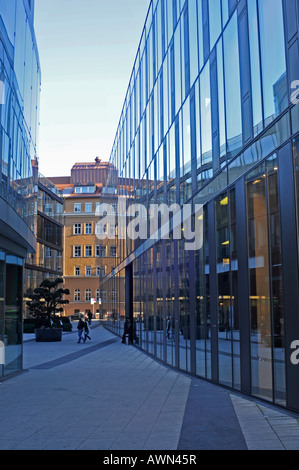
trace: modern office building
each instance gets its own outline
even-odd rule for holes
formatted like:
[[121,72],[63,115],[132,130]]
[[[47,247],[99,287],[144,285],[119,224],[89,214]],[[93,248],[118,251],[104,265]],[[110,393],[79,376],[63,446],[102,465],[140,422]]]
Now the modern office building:
[[[37,242],[36,253],[28,253],[25,263],[24,290],[24,300],[26,303],[26,296],[33,294],[34,290],[42,283],[44,279],[49,278],[54,280],[63,277],[62,265],[63,257],[63,201],[62,194],[56,186],[49,180],[39,173],[38,168],[38,161],[36,159],[32,161],[33,170],[34,192],[34,230]],[[27,315],[26,306],[23,315]]]
[[34,232],[34,190],[31,161],[37,154],[37,140],[39,116],[40,66],[33,24],[34,2],[26,0],[0,0],[0,111],[1,115],[0,130],[1,153],[0,158],[0,273],[0,346],[5,348],[5,364],[0,364],[0,377],[10,374],[22,368],[22,318],[24,263],[28,253],[36,251],[36,240]]
[[[109,161],[131,188],[127,204],[140,203],[147,208],[154,203],[192,205],[194,226],[198,218],[201,222],[202,243],[197,249],[187,250],[184,237],[145,238],[121,240],[120,262],[113,273],[105,278],[105,284],[116,282],[120,272],[125,278],[127,316],[135,317],[140,347],[162,361],[178,369],[218,384],[299,412],[299,281],[298,277],[299,203],[299,111],[297,94],[299,83],[299,1],[292,0],[153,0],[150,5]],[[122,333],[123,323],[117,322],[108,326],[117,333]],[[203,205],[197,218],[196,205]],[[112,180],[106,190],[114,190]]]
[[[113,289],[105,288],[100,289],[100,282],[118,265],[119,248],[116,242],[115,226],[107,225],[102,234],[98,233],[98,206],[104,198],[106,204],[113,205],[117,204],[117,194],[102,194],[103,187],[107,179],[107,175],[111,173],[111,164],[103,162],[97,157],[94,162],[76,163],[71,170],[71,177],[55,177],[49,179],[60,189],[64,204],[63,222],[64,226],[63,238],[64,252],[63,271],[64,287],[70,290],[69,304],[65,306],[64,315],[69,317],[77,316],[81,313],[87,314],[91,312],[94,318],[103,319],[113,314],[113,303],[118,300],[118,314],[124,319],[125,315],[124,298],[124,279],[119,278],[119,285]],[[112,235],[107,238],[106,233]]]

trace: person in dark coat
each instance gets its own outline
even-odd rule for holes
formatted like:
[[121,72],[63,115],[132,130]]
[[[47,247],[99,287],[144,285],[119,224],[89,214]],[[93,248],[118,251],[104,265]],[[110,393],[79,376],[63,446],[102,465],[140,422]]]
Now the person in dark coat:
[[139,339],[137,335],[137,330],[136,321],[134,317],[133,320],[133,337],[135,344],[139,344]]
[[128,334],[129,340],[129,344],[132,344],[132,340],[133,332],[132,323],[130,318],[126,318],[125,320],[124,327],[124,331],[122,339],[122,343],[126,344],[126,337]]
[[85,323],[82,316],[79,318],[78,327],[77,325],[78,335],[78,343],[81,343],[81,339],[84,342],[83,334],[85,325]]
[[89,335],[89,327],[87,319],[85,319],[84,322],[84,341],[83,341],[85,344],[87,337],[90,341],[91,339],[91,337]]

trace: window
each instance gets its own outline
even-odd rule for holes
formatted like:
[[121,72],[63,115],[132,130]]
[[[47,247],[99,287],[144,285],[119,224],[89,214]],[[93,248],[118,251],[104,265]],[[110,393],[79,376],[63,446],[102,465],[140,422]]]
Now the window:
[[85,245],[85,257],[92,257],[92,247],[91,245],[87,245],[86,247]]
[[80,289],[76,289],[74,292],[74,301],[76,302],[80,302],[81,298],[81,296]]
[[76,187],[75,190],[75,194],[91,194],[95,192],[95,187],[93,186],[88,186],[84,187]]
[[263,97],[265,124],[267,125],[278,115],[285,110],[288,105],[288,93],[287,86],[286,65],[285,48],[282,0],[260,0],[258,3],[259,7],[260,33],[260,42],[263,89]]
[[112,290],[112,300],[117,300],[118,298],[118,294],[116,290]]
[[221,32],[221,7],[220,0],[209,0],[209,7],[210,39],[210,50],[212,50]]
[[49,216],[52,216],[53,214],[53,205],[51,204],[45,204],[45,214]]
[[51,258],[52,256],[52,249],[49,247],[45,247],[45,257],[47,258]]
[[96,245],[96,256],[99,257],[106,257],[106,246],[102,245],[98,245],[97,247]]
[[100,293],[101,298],[102,302],[106,302],[107,300],[107,294],[106,290],[102,290]]
[[111,246],[111,257],[116,257],[117,255],[117,250],[116,246]]
[[74,246],[74,257],[81,257],[81,246]]
[[216,237],[217,243],[216,247],[217,263],[217,270],[218,304],[217,308],[218,316],[218,352],[219,374],[219,382],[227,386],[232,387],[232,357],[231,359],[232,347],[224,355],[223,346],[223,337],[222,332],[229,328],[230,332],[232,327],[231,289],[230,256],[230,241],[229,218],[229,198],[226,192],[215,200],[215,217]]
[[210,65],[209,60],[206,65],[201,74],[200,83],[201,114],[201,125],[202,147],[202,163],[206,164],[212,161],[212,132],[211,109],[211,104],[210,81]]
[[110,225],[109,230],[110,236],[114,237],[116,234],[116,226],[114,225]]
[[81,271],[79,266],[76,266],[75,269],[75,276],[80,276]]
[[[280,208],[279,206],[278,161],[275,154],[250,173],[247,178],[248,236],[250,295],[251,345],[251,357],[252,391],[254,395],[270,400],[274,397],[276,402],[285,403],[285,375],[284,364],[281,360],[285,353],[283,298],[281,232]],[[273,302],[269,300],[273,297]],[[261,360],[256,360],[257,356]]]
[[254,126],[254,135],[256,136],[262,129],[263,114],[262,109],[261,73],[260,57],[259,40],[258,23],[257,2],[248,2],[248,14],[250,49],[251,70],[252,92],[253,122]]
[[106,274],[106,267],[104,266],[98,266],[96,272],[97,272],[97,276],[104,277]]
[[191,170],[191,141],[190,118],[190,101],[189,97],[188,97],[183,107],[183,158],[184,160],[182,164],[182,167],[184,167],[184,174]]
[[89,213],[92,212],[92,203],[86,203],[85,206],[85,212]]
[[175,85],[175,116],[177,113],[182,103],[182,99],[181,88],[182,85],[181,80],[181,53],[180,32],[180,28],[178,27],[175,32],[174,37],[174,67],[173,71],[175,75],[174,79]]
[[74,206],[74,212],[81,212],[81,203],[75,203]]
[[224,79],[223,50],[222,37],[217,45],[217,70],[218,92],[219,119],[219,129],[220,157],[226,157],[226,135],[225,131],[226,127],[225,118],[224,93]]
[[96,291],[96,301],[99,302],[100,300],[100,291],[98,288]]
[[238,37],[238,26],[237,13],[235,13],[228,25],[223,35],[224,41],[224,61],[226,106],[227,139],[228,150],[231,158],[235,156],[242,146],[242,142],[243,138],[242,133],[241,93],[240,84],[239,50]]
[[190,65],[190,85],[192,86],[198,74],[198,41],[197,18],[197,4],[196,0],[189,0],[188,4],[189,24],[189,43]]
[[88,235],[92,234],[92,225],[91,223],[87,223],[86,225],[85,223],[85,234]]
[[85,294],[85,300],[86,302],[90,302],[91,300],[91,291],[90,289],[86,289]]
[[104,224],[104,225],[100,222],[99,221],[96,225],[96,234],[98,235],[107,234],[107,224]]
[[86,268],[86,276],[91,276],[91,268],[92,267],[88,266]]
[[81,225],[80,223],[76,223],[75,225],[74,223],[74,235],[81,235]]

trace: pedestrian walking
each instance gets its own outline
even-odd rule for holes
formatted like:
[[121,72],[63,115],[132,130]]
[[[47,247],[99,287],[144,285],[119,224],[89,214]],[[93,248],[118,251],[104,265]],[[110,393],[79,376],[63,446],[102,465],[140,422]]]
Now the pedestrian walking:
[[167,317],[167,339],[175,340],[174,339],[174,331],[175,327],[174,323],[174,319],[173,315]]
[[132,339],[133,341],[132,335],[133,337],[133,332],[131,320],[130,318],[126,318],[125,320],[124,327],[124,331],[122,339],[122,343],[126,344],[126,339],[127,339],[129,344],[132,344]]
[[90,310],[88,313],[88,319],[89,325],[91,325],[92,319],[92,314]]
[[82,316],[80,316],[77,328],[78,332],[78,343],[81,343],[81,339],[84,343],[83,331],[84,333],[84,326],[85,324]]
[[91,339],[91,337],[89,335],[89,327],[87,319],[85,319],[84,322],[84,339],[83,341],[85,344],[87,337],[90,341]]
[[134,317],[133,320],[133,337],[135,344],[139,344],[139,339],[137,335],[137,330],[136,321]]

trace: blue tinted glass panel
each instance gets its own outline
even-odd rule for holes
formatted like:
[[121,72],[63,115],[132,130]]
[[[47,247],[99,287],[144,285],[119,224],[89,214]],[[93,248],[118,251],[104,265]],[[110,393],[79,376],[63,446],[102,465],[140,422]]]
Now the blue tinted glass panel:
[[16,0],[0,0],[0,8],[1,16],[3,20],[10,42],[14,45],[15,22],[15,6]]
[[199,78],[196,82],[195,87],[195,104],[196,124],[196,143],[197,163],[197,168],[198,170],[201,166],[201,124],[200,107],[199,86]]
[[176,157],[175,159],[176,154],[175,147],[175,124],[173,124],[169,132],[169,177],[174,177],[175,173],[175,169],[176,165],[175,166]]
[[161,6],[161,2],[160,2],[156,11],[156,35],[155,33],[156,38],[156,42],[157,60],[157,69],[159,72],[162,62],[162,17]]
[[260,57],[259,54],[259,39],[258,24],[257,5],[256,0],[251,0],[253,1],[247,2],[248,8],[249,35],[250,43],[251,76],[252,84],[252,98],[253,114],[254,132],[256,136],[262,128],[263,115],[262,114],[262,102],[261,79]]
[[188,3],[189,27],[189,44],[190,66],[190,88],[193,84],[198,75],[198,34],[197,30],[198,26],[197,17],[197,0],[189,0]]
[[282,4],[281,0],[259,0],[260,37],[263,85],[264,111],[265,125],[287,108],[288,102],[285,51],[284,30]]
[[190,119],[190,101],[189,96],[185,102],[183,109],[183,143],[184,165],[184,174],[186,174],[191,168],[191,140]]
[[178,27],[175,32],[174,39],[174,63],[175,71],[174,69],[175,75],[175,113],[176,115],[178,111],[181,106],[182,101],[181,80],[181,56],[180,33],[180,28]]
[[171,38],[173,34],[173,4],[172,0],[166,0],[165,2],[167,13],[167,21],[168,39],[168,43],[170,43]]
[[238,152],[242,145],[242,128],[241,105],[240,79],[239,56],[238,33],[237,13],[235,13],[228,25],[223,35],[224,45],[224,57],[225,79],[225,91],[226,95],[225,99],[226,109],[227,137],[227,143],[228,151],[232,157]]
[[202,0],[198,0],[197,2],[198,6],[198,36],[199,56],[199,68],[201,69],[203,66],[204,61],[203,56],[203,26],[202,7]]
[[24,69],[25,57],[25,53],[26,21],[26,16],[24,7],[22,2],[19,1],[17,10],[16,15],[16,27],[15,48],[14,65],[19,87],[21,95],[23,99],[24,87]]
[[222,0],[222,15],[223,27],[227,22],[229,17],[229,13],[228,0]]
[[163,64],[163,118],[164,126],[163,133],[165,136],[169,126],[169,101],[170,103],[169,96],[169,88],[168,67],[168,57],[166,57]]
[[220,0],[209,0],[209,9],[210,41],[210,50],[212,50],[221,32],[221,5]]
[[217,45],[217,57],[218,91],[219,115],[219,128],[220,150],[220,157],[224,156],[226,153],[226,141],[225,122],[225,118],[224,95],[224,81],[223,58],[223,53],[222,38]]
[[201,125],[202,147],[202,163],[203,165],[211,161],[212,161],[212,140],[211,117],[211,106],[210,83],[210,65],[208,61],[203,70],[200,77],[200,89],[201,111]]

